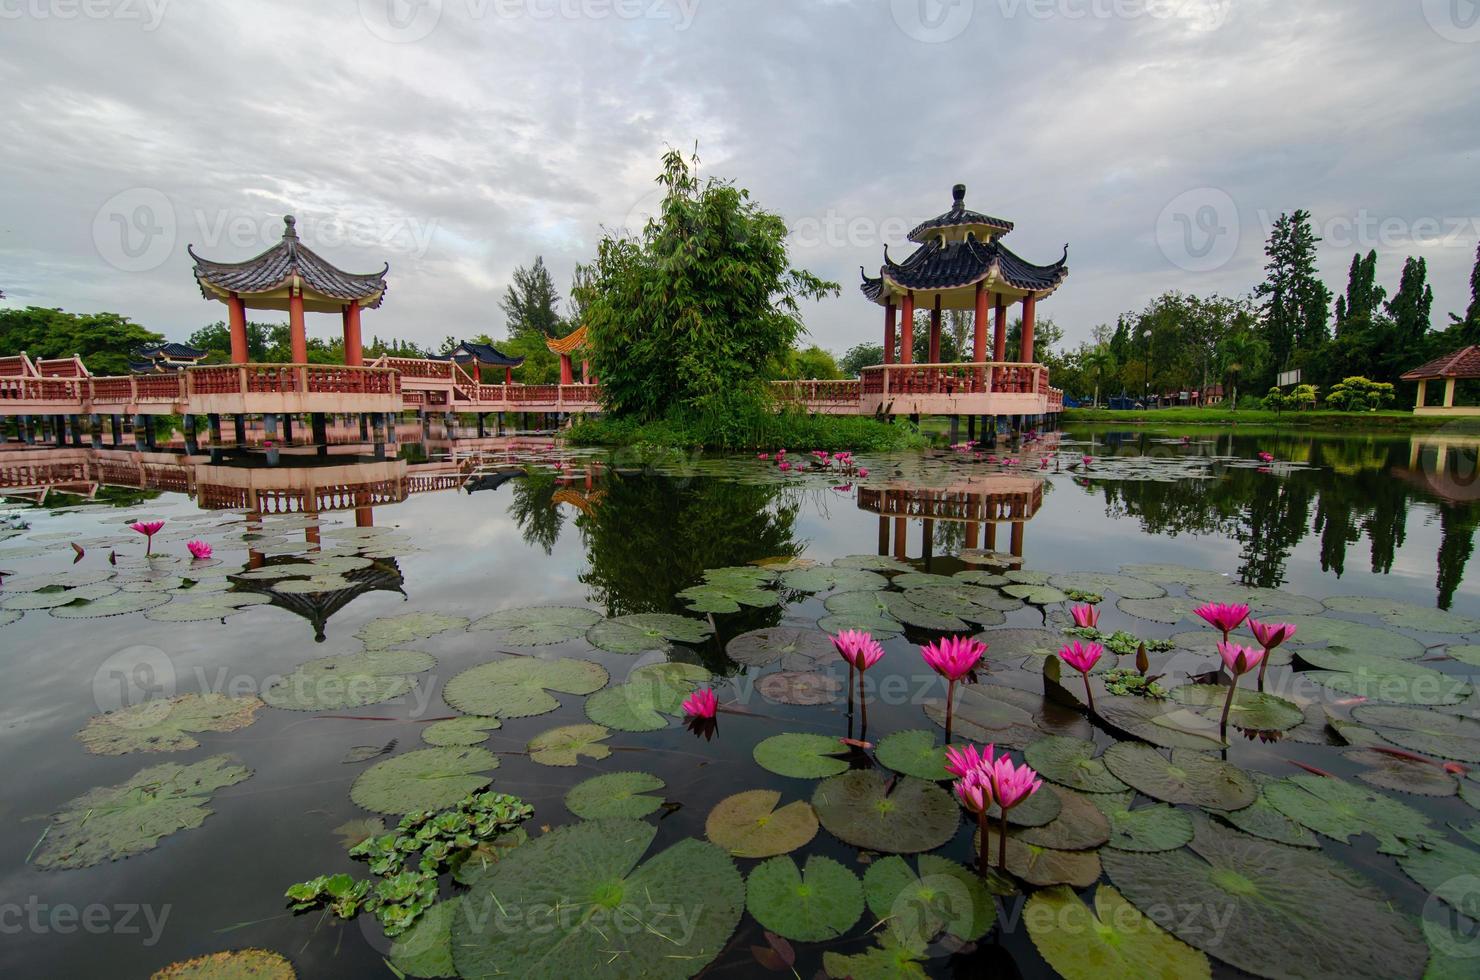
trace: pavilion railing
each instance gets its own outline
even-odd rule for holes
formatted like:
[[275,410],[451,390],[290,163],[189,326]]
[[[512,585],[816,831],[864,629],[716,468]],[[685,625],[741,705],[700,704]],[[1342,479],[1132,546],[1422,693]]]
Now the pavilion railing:
[[389,357],[385,356],[374,361],[371,366],[375,368],[392,368],[404,377],[451,382],[454,378],[454,362],[422,359]]
[[861,381],[852,379],[841,380],[804,380],[772,382],[772,391],[782,399],[804,404],[820,402],[835,403],[857,403],[861,398],[863,389]]
[[943,364],[902,364],[880,365],[864,368],[862,374],[862,390],[864,395],[957,395],[1003,393],[1034,393],[1048,391],[1048,369],[1040,364],[1019,362],[969,363]]

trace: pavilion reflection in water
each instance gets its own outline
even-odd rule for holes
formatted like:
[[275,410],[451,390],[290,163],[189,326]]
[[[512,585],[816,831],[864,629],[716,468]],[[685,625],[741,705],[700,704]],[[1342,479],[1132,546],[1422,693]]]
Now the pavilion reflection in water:
[[903,484],[859,488],[858,508],[878,515],[878,554],[908,560],[908,521],[919,520],[923,526],[921,557],[928,563],[934,556],[936,521],[963,525],[963,548],[997,551],[999,525],[1008,524],[1008,554],[1020,560],[1024,554],[1025,525],[1042,507],[1045,481],[1037,476],[1013,474],[986,474],[959,479],[941,487],[923,488]]

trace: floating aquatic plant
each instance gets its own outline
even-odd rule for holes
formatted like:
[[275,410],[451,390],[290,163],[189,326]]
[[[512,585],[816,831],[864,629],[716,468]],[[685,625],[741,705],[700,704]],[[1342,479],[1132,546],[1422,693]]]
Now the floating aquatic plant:
[[1089,710],[1094,713],[1094,704],[1092,691],[1089,681],[1089,674],[1099,662],[1103,655],[1104,648],[1093,642],[1085,644],[1076,641],[1066,645],[1059,652],[1059,658],[1081,673]]
[[127,525],[136,532],[142,534],[146,537],[146,557],[152,555],[152,539],[165,525],[165,520],[141,521]]
[[972,637],[954,636],[927,643],[919,649],[928,666],[947,681],[945,740],[948,744],[952,737],[952,731],[954,695],[956,685],[974,670],[988,649],[986,644]]
[[1265,658],[1265,651],[1229,642],[1225,639],[1217,645],[1223,662],[1230,675],[1230,682],[1220,722],[1220,735],[1226,741],[1229,715],[1237,689],[1239,677],[1250,671]]
[[833,637],[834,646],[850,667],[850,685],[855,672],[857,677],[858,697],[861,709],[862,720],[861,725],[863,731],[867,730],[867,703],[864,691],[864,675],[867,669],[877,663],[885,655],[882,647],[867,631],[845,630]]

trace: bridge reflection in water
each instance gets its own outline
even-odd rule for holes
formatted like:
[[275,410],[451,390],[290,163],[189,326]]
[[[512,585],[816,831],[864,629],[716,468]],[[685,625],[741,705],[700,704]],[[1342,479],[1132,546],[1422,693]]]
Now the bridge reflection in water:
[[964,524],[963,548],[996,551],[999,524],[1009,524],[1009,555],[1020,560],[1024,553],[1025,526],[1042,506],[1045,481],[1037,476],[1013,474],[987,474],[959,479],[944,486],[926,489],[902,484],[858,489],[858,508],[878,515],[878,554],[908,560],[907,536],[909,520],[922,521],[922,558],[928,563],[933,557],[936,521]]

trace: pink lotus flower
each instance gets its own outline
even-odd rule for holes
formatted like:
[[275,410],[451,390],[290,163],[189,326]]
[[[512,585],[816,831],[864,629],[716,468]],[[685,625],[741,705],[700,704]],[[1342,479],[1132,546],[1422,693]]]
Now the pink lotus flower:
[[946,709],[945,736],[947,744],[951,741],[954,700],[954,688],[977,664],[986,651],[986,644],[973,638],[960,636],[946,638],[921,646],[921,653],[928,665],[948,681],[948,692]]
[[783,448],[778,450],[776,454],[778,458],[784,458],[787,454],[787,449]]
[[1071,607],[1071,614],[1076,626],[1083,628],[1096,628],[1099,620],[1099,609],[1093,604],[1083,604]]
[[788,471],[790,468],[790,464],[784,461],[779,463],[779,470],[784,471]]
[[945,770],[957,777],[964,777],[975,771],[989,772],[995,758],[995,744],[990,744],[979,750],[975,745],[968,744],[961,748],[948,745],[945,751],[946,757]]
[[992,805],[993,800],[990,783],[984,780],[980,772],[973,770],[954,782],[953,789],[959,801],[971,812],[978,815],[985,815]]
[[858,677],[858,697],[862,710],[862,730],[866,733],[867,721],[867,702],[864,696],[864,673],[884,656],[884,649],[868,632],[859,630],[845,630],[832,637],[833,646],[850,666],[850,677],[849,694],[851,711],[852,695],[851,674],[856,670]]
[[1244,622],[1250,612],[1250,607],[1245,604],[1209,603],[1194,609],[1194,613],[1215,628],[1221,630],[1225,643],[1231,632]]
[[1258,458],[1265,463],[1269,463],[1273,462],[1275,458],[1272,454],[1265,451],[1258,452]]
[[1255,648],[1227,641],[1220,641],[1217,646],[1224,665],[1235,679],[1255,668],[1265,658],[1265,651]]
[[1064,646],[1059,653],[1060,659],[1082,673],[1088,707],[1093,713],[1094,707],[1091,688],[1088,679],[1088,674],[1101,659],[1104,653],[1104,647],[1097,643],[1082,644],[1077,640],[1072,643]]
[[195,559],[202,560],[207,560],[211,558],[213,553],[212,547],[206,542],[199,540],[192,540],[187,542],[186,546],[188,550]]
[[146,536],[146,557],[152,553],[152,537],[161,530],[165,523],[162,519],[158,521],[137,521],[129,525],[131,529]]
[[866,468],[859,468],[858,473],[859,478],[867,478],[869,474],[869,470]]
[[1086,456],[1082,456],[1082,464],[1086,467],[1092,466],[1093,461],[1093,457],[1089,455],[1084,455]]
[[1035,793],[1043,785],[1035,770],[1025,764],[1020,766],[1015,765],[1009,757],[1005,755],[995,759],[989,774],[984,773],[990,780],[993,795],[1001,811],[1001,822],[999,854],[999,867],[1006,871],[1006,854],[1008,811]]
[[1047,469],[1049,464],[1047,457],[1040,458],[1040,469]]
[[1257,680],[1258,690],[1263,691],[1265,672],[1268,664],[1270,652],[1295,635],[1297,628],[1294,624],[1284,624],[1266,623],[1250,618],[1249,623],[1250,629],[1263,648],[1265,655],[1261,661]]
[[682,703],[681,709],[687,717],[706,719],[714,718],[717,711],[717,697],[713,689],[706,688],[696,690]]

